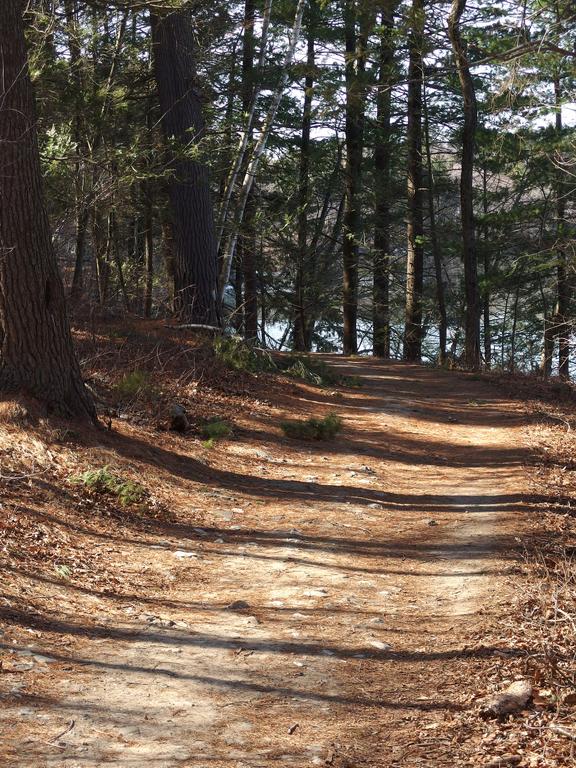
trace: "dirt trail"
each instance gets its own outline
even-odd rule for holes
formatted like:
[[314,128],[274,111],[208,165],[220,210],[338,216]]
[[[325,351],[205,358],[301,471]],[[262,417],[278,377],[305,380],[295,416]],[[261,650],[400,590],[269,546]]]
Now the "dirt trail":
[[[466,765],[449,724],[482,685],[482,675],[500,649],[486,643],[508,610],[517,567],[516,538],[530,507],[523,502],[525,456],[521,438],[523,415],[487,384],[457,375],[415,366],[334,360],[334,364],[362,378],[362,387],[335,398],[309,390],[302,402],[285,402],[302,413],[338,411],[346,428],[334,443],[304,444],[291,442],[268,430],[257,441],[237,439],[226,444],[222,469],[209,473],[210,484],[198,483],[185,452],[151,453],[150,464],[164,463],[162,481],[150,465],[149,476],[165,483],[173,476],[172,504],[203,523],[166,529],[152,546],[149,541],[117,541],[110,548],[135,581],[134,595],[90,596],[96,628],[81,637],[71,603],[62,597],[61,649],[51,648],[45,674],[55,683],[54,700],[15,706],[16,714],[28,724],[25,740],[13,745],[13,765],[22,768],[94,768],[104,766],[224,768],[315,765],[354,766]],[[138,597],[138,574],[157,574],[157,591]]]

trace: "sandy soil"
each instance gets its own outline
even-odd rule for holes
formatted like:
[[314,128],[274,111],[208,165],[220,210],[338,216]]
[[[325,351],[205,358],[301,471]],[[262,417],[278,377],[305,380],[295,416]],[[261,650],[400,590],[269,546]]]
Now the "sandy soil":
[[[1,719],[17,726],[2,735],[8,764],[20,768],[95,768],[99,766],[226,768],[285,766],[448,766],[472,764],[458,718],[484,687],[486,674],[508,651],[494,641],[520,584],[520,537],[533,506],[524,499],[526,453],[521,435],[526,417],[496,389],[464,375],[399,364],[333,360],[334,364],[361,378],[362,386],[335,394],[302,387],[263,414],[237,414],[242,427],[236,438],[221,444],[203,464],[184,438],[163,434],[147,442],[132,427],[118,422],[99,450],[130,463],[178,515],[176,521],[131,538],[84,534],[113,564],[119,584],[105,591],[81,588],[74,580],[49,586],[59,598],[42,631],[30,621],[27,641],[4,638],[3,646],[32,667],[6,675],[12,688]],[[339,412],[346,426],[335,441],[313,444],[291,441],[279,435],[277,424],[280,413],[306,414]],[[30,589],[43,589],[30,576]]]

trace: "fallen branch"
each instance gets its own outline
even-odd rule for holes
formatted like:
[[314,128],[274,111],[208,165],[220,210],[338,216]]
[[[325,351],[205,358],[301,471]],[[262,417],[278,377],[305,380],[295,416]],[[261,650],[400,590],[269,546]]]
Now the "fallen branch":
[[58,740],[71,731],[75,726],[75,720],[71,720],[66,728],[47,742],[45,743],[51,744],[56,741]]
[[557,724],[553,723],[548,726],[550,730],[561,735],[573,740],[576,741],[576,731]]
[[517,713],[525,709],[532,696],[532,684],[527,680],[521,680],[513,683],[503,692],[490,697],[484,700],[480,705],[480,714],[484,717],[502,717],[511,714]]

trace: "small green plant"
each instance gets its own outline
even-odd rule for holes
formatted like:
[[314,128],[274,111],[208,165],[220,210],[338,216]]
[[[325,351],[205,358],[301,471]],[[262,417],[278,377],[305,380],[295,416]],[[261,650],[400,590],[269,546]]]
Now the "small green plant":
[[294,378],[300,379],[314,385],[331,387],[336,386],[342,386],[357,387],[361,386],[361,379],[357,376],[343,376],[339,374],[327,363],[323,360],[309,355],[288,355],[282,357],[278,363],[279,369],[285,374]]
[[227,366],[236,370],[247,371],[252,373],[265,372],[270,372],[278,370],[270,354],[265,350],[261,349],[237,336],[220,336],[215,339],[214,344],[214,350],[217,358],[223,362]]
[[215,447],[216,442],[214,438],[210,438],[201,442],[202,446],[202,447],[206,449],[211,449]]
[[279,363],[281,369],[285,374],[294,378],[298,378],[315,385],[322,386],[334,386],[341,383],[341,379],[329,365],[323,360],[304,355],[289,355],[282,358]]
[[54,567],[55,572],[63,579],[69,579],[72,572],[69,566],[56,564]]
[[122,399],[133,399],[140,395],[152,392],[152,387],[149,374],[145,371],[139,370],[135,370],[124,375],[120,381],[116,384],[115,389],[116,394]]
[[80,475],[71,478],[72,483],[82,485],[92,493],[100,493],[115,495],[122,505],[126,506],[143,502],[148,495],[146,490],[141,484],[130,480],[126,481],[110,472],[109,468],[106,466],[102,468],[94,470],[88,470]]
[[218,419],[203,424],[200,429],[203,437],[213,441],[231,436],[233,431],[231,425],[224,420]]
[[280,424],[281,428],[286,436],[293,439],[314,440],[323,440],[332,439],[342,428],[342,420],[337,414],[331,413],[322,419],[313,417],[304,421],[300,420],[283,420]]

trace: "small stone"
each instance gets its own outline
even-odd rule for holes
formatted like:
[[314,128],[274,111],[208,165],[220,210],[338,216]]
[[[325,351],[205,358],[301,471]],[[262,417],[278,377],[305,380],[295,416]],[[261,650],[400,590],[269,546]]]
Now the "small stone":
[[182,433],[186,432],[189,428],[189,423],[185,408],[181,405],[175,404],[171,406],[170,413],[170,429],[177,432]]
[[391,645],[381,641],[374,640],[369,642],[369,646],[370,645],[380,650],[389,650],[391,649]]
[[239,610],[246,610],[250,608],[250,604],[246,601],[242,600],[236,600],[226,606],[226,610],[238,611]]
[[436,520],[432,519],[430,520],[428,520],[427,523],[430,526],[437,526],[438,524]]

